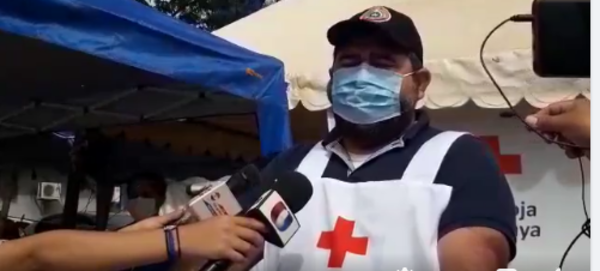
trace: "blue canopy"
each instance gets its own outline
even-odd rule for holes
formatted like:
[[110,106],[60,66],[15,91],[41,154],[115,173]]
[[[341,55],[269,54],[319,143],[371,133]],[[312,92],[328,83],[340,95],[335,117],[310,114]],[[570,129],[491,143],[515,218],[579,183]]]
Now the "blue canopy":
[[172,18],[132,0],[28,0],[24,1],[0,1],[0,41],[3,45],[0,68],[0,82],[4,83],[0,91],[0,137],[37,131],[74,129],[115,124],[127,124],[142,121],[156,121],[223,114],[257,114],[262,154],[280,151],[290,146],[291,140],[283,64],[279,60],[250,51]]

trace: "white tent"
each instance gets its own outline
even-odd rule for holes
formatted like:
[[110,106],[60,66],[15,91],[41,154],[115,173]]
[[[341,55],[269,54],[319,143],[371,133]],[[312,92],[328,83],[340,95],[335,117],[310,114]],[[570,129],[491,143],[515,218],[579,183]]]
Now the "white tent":
[[[286,67],[287,79],[290,84],[288,94],[291,110],[300,102],[310,111],[322,110],[330,106],[324,91],[332,58],[332,49],[325,37],[327,29],[335,23],[375,5],[387,6],[407,14],[413,18],[422,36],[426,65],[433,73],[433,81],[423,102],[427,108],[460,107],[470,100],[482,108],[503,108],[507,106],[482,70],[479,60],[479,48],[484,38],[491,29],[503,20],[515,14],[531,12],[531,0],[510,0],[498,1],[476,0],[447,1],[441,0],[284,0],[243,19],[216,31],[214,34],[258,52],[274,56],[282,60]],[[580,94],[589,96],[589,80],[565,79],[541,79],[534,74],[531,68],[531,25],[527,23],[518,24],[512,23],[500,29],[488,42],[486,57],[490,69],[513,104],[523,99],[535,107],[542,107],[550,102],[574,97]]]

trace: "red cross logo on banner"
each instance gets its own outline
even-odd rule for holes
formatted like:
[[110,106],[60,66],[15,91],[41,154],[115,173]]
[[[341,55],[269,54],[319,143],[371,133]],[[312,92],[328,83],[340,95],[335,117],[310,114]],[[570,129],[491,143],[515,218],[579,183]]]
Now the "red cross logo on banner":
[[318,248],[330,250],[330,255],[328,263],[328,268],[342,268],[345,258],[347,252],[359,255],[366,255],[368,244],[368,237],[352,237],[355,221],[350,221],[338,216],[333,231],[326,231],[321,234],[317,246]]
[[522,169],[521,156],[516,154],[502,154],[500,148],[500,142],[498,136],[481,136],[480,138],[487,142],[492,150],[497,160],[501,169],[504,174],[522,174]]

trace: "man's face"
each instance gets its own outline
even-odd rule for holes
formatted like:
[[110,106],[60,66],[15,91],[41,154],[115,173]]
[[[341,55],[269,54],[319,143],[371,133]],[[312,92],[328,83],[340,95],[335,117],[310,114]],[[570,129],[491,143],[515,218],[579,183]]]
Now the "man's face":
[[[405,75],[413,72],[412,65],[408,54],[399,50],[395,50],[390,46],[385,45],[386,41],[375,36],[371,38],[366,37],[357,39],[351,42],[346,46],[339,48],[335,56],[331,71],[332,73],[341,68],[354,67],[364,63],[377,68],[393,71],[401,75]],[[416,102],[420,97],[419,90],[416,84],[414,76],[407,76],[403,78],[402,86],[402,90],[400,94],[403,99],[410,102],[411,108],[415,106]]]
[[[414,117],[414,109],[417,101],[423,96],[426,85],[429,81],[429,74],[424,70],[415,71],[411,62],[410,54],[404,53],[393,46],[390,46],[390,42],[378,36],[364,36],[350,41],[345,46],[336,48],[336,53],[331,70],[331,74],[341,68],[353,67],[363,64],[367,64],[376,68],[389,70],[402,75],[413,74],[403,78],[400,94],[401,101],[402,115],[383,121],[371,124],[357,124],[351,123],[336,115],[336,124],[341,131],[343,136],[351,139],[366,148],[375,147],[386,143],[398,137],[412,121]],[[328,92],[332,91],[329,85]]]

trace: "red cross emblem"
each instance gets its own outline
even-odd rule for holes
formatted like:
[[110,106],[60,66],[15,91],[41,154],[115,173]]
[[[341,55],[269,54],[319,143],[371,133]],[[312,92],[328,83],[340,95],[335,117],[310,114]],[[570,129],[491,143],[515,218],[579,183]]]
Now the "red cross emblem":
[[330,255],[328,263],[328,268],[342,268],[345,258],[345,257],[348,252],[359,255],[366,255],[368,244],[368,237],[352,237],[355,221],[350,221],[338,216],[333,231],[326,231],[321,234],[317,246],[318,248],[330,250]]
[[492,150],[498,162],[501,169],[504,174],[522,174],[522,169],[521,156],[516,154],[502,154],[500,148],[499,136],[481,136],[480,138],[487,142]]

